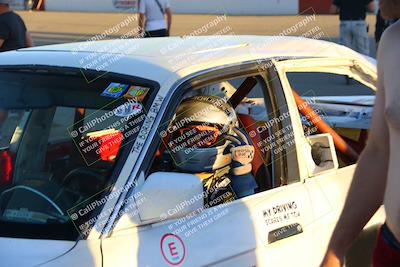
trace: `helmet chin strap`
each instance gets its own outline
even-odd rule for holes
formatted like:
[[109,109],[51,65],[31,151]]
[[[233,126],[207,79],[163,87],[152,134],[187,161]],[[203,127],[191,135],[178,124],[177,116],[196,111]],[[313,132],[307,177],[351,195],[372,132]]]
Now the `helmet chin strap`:
[[232,130],[237,134],[240,139],[241,137],[242,142],[243,142],[247,145],[251,144],[250,143],[246,135],[240,130],[236,127],[235,126]]

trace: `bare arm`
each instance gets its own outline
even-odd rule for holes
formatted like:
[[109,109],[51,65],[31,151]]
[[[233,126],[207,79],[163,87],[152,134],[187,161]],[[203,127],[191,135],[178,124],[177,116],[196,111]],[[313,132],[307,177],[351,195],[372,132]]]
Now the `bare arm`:
[[170,33],[170,32],[172,21],[172,12],[170,8],[168,8],[166,9],[167,23],[167,29],[169,35]]
[[337,14],[339,13],[339,9],[335,4],[331,4],[329,11],[330,14]]
[[139,28],[139,34],[143,35],[141,34],[143,34],[145,30],[144,31],[145,19],[145,15],[143,13],[139,13],[139,20],[138,24]]
[[25,35],[26,43],[26,47],[33,47],[34,45],[34,43],[29,32],[27,30]]
[[0,46],[1,48],[5,40],[4,39],[0,39]]
[[375,103],[373,119],[372,120],[369,138],[367,145],[360,157],[346,201],[342,213],[334,231],[322,267],[340,267],[343,261],[346,251],[351,245],[352,242],[361,231],[366,224],[382,204],[386,185],[389,154],[389,135],[387,123],[384,115],[385,99],[385,95],[383,83],[383,72],[379,52],[378,55],[378,90]]

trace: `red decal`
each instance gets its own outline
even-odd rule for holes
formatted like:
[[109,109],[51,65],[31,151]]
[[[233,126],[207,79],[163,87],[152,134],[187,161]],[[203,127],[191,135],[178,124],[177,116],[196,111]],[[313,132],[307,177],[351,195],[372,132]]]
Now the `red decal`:
[[172,234],[167,234],[162,237],[160,242],[161,252],[164,259],[167,263],[173,266],[177,266],[181,264],[184,260],[186,252],[184,244],[181,238],[176,235]]

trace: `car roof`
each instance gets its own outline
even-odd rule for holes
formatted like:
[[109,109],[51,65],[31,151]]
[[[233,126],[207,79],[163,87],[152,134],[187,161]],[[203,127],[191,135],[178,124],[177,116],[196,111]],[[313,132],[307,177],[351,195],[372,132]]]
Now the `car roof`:
[[101,70],[118,73],[132,75],[159,81],[172,75],[185,76],[204,69],[246,61],[274,58],[280,59],[305,57],[344,58],[358,59],[372,66],[373,61],[343,46],[330,42],[299,37],[275,36],[246,36],[224,35],[222,36],[176,37],[158,38],[141,38],[98,41],[91,40],[84,42],[43,46],[3,53],[0,56],[0,65],[43,65],[80,68],[87,69],[96,69],[96,64],[89,65],[96,60],[110,63]]

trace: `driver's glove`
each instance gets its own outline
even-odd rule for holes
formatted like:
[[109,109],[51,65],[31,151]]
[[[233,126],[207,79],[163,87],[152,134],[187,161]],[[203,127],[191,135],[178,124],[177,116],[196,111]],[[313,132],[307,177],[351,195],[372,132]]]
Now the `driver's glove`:
[[251,142],[247,137],[245,133],[236,128],[233,129],[237,136],[229,135],[225,135],[226,139],[231,140],[230,150],[232,157],[231,167],[230,172],[230,178],[232,183],[232,187],[235,193],[239,198],[250,195],[254,194],[258,186],[255,179],[251,173],[252,169],[252,162],[254,158],[254,154],[255,152],[254,147]]

